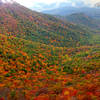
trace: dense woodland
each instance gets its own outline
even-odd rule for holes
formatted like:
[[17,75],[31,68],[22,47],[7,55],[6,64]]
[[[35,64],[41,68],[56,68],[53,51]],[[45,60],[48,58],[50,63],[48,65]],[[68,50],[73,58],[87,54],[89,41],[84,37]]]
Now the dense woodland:
[[61,20],[52,16],[39,13],[30,10],[16,3],[12,4],[6,3],[8,4],[1,4],[0,7],[0,100],[100,100],[100,35],[99,30],[94,30],[90,28],[84,26],[76,25],[76,24]]

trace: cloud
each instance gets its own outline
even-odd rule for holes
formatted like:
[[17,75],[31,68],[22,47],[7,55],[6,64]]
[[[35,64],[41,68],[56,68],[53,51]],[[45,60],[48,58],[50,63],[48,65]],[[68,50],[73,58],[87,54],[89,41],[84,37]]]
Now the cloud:
[[[50,8],[49,5],[56,4],[51,7],[52,8],[54,8],[55,6],[55,8],[59,6],[61,3],[65,3],[67,5],[71,5],[75,7],[84,6],[89,6],[93,7],[96,3],[100,2],[100,0],[12,0],[15,1],[21,4],[22,5],[23,5],[29,8],[34,8],[36,10],[41,10],[46,8],[46,9]],[[13,1],[11,0],[2,0],[5,1]]]
[[86,5],[94,6],[96,3],[100,2],[100,0],[82,0],[85,4]]
[[15,1],[25,6],[30,7],[31,7],[39,3],[43,3],[48,5],[53,3],[57,3],[58,4],[64,2],[72,2],[72,3],[74,6],[76,2],[84,2],[85,5],[92,5],[92,6],[98,2],[100,2],[100,0],[1,0],[4,1]]
[[43,3],[48,5],[53,3],[57,3],[57,4],[62,2],[66,2],[70,0],[14,0],[21,4],[27,7],[31,7],[36,5],[40,3]]

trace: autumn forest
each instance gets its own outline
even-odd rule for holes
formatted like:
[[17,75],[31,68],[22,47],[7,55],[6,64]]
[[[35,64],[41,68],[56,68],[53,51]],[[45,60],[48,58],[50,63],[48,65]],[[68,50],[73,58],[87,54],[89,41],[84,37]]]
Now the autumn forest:
[[60,18],[54,16],[33,11],[15,2],[13,4],[7,3],[2,3],[0,0],[0,58],[0,100],[100,100],[100,24],[98,24],[98,29],[84,25],[77,24],[73,22],[68,21],[64,19]]

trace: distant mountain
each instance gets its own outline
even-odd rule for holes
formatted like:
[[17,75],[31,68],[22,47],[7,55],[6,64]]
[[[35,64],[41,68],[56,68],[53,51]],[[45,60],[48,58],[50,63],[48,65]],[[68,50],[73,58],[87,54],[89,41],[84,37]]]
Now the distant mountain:
[[74,24],[72,24],[66,21],[65,22],[61,20],[56,18],[49,15],[38,13],[29,9],[25,8],[27,7],[22,6],[15,2],[16,3],[5,3],[0,6],[0,33],[5,34],[9,36],[10,35],[28,40],[34,41],[42,43],[49,45],[60,46],[72,46],[84,44],[88,44],[88,41],[83,40],[86,39],[90,38],[91,31],[88,29],[84,27],[84,28]]
[[83,13],[76,13],[69,15],[64,18],[69,21],[77,24],[81,24],[85,26],[87,26],[91,28],[100,29],[100,22],[99,21],[92,18]]
[[72,3],[64,2],[65,1],[59,3],[58,1],[58,3],[56,2],[49,4],[41,3],[37,3],[33,5],[35,6],[31,7],[31,9],[42,12],[45,12],[45,9],[47,11],[51,10],[50,11],[52,10],[62,8],[67,6],[65,5],[70,6],[72,6]]
[[40,12],[40,11],[44,11],[46,9],[47,10],[51,10],[57,8],[57,7],[56,3],[49,4],[39,3],[30,8],[32,9]]
[[61,15],[62,16],[69,15],[78,11],[78,8],[74,7],[70,6],[72,7],[62,7],[50,10],[45,10],[41,12],[44,13],[54,15]]
[[48,10],[43,11],[43,13],[54,15],[59,15],[64,16],[69,15],[75,13],[83,13],[93,18],[97,18],[100,19],[100,8],[98,7],[91,8],[89,7],[78,7],[80,8],[76,7],[68,6],[70,7],[61,7],[56,9]]

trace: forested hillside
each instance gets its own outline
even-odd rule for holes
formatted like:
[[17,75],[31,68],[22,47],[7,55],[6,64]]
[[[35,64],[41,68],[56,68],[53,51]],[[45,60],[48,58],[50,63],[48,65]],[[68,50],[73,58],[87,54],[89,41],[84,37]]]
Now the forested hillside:
[[[78,45],[89,44],[88,39],[91,38],[91,30],[88,29],[84,27],[84,28],[81,27],[77,25],[67,22],[65,22],[49,15],[46,15],[32,11],[16,3],[12,4],[6,3],[7,4],[2,4],[0,7],[0,33],[6,34],[9,35],[13,35],[13,36],[25,39],[39,42],[47,44],[50,44],[56,46],[74,46]],[[86,42],[84,39],[84,38],[88,40]]]
[[58,19],[52,16],[39,13],[30,10],[22,6],[15,2],[13,3],[6,3],[0,2],[0,100],[99,100],[100,98],[100,38],[98,31],[82,26],[72,23]]
[[66,19],[67,20],[74,23],[79,24],[81,24],[89,27],[94,29],[98,29],[99,31],[100,27],[100,21],[97,20],[92,18],[93,17],[90,17],[83,13],[76,13],[72,14],[68,16],[65,17]]
[[[86,46],[74,48],[50,47],[44,44],[36,43],[34,42],[21,39],[11,36],[8,37],[4,35],[0,35],[0,95],[1,99],[6,100],[4,99],[13,100],[32,100],[30,99],[37,100],[64,100],[69,99],[73,100],[72,97],[76,100],[85,100],[85,99],[89,100],[93,100],[94,97],[97,100],[99,100],[100,92],[99,93],[100,85],[100,80],[99,82],[100,76],[100,47],[99,45],[91,46]],[[86,95],[88,94],[89,96]]]

